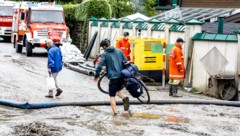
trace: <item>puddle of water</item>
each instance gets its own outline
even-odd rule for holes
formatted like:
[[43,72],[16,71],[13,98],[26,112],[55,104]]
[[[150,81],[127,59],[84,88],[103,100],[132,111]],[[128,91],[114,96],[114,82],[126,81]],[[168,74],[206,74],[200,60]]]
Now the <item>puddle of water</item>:
[[177,113],[181,112],[175,109],[171,109],[167,111],[169,111],[170,112]]
[[173,116],[167,116],[166,119],[168,122],[175,123],[187,123],[191,120],[190,119],[184,118]]
[[112,123],[117,126],[121,126],[122,124],[122,122],[121,121],[113,120]]
[[159,114],[155,114],[141,113],[133,113],[132,115],[133,117],[137,117],[147,119],[160,119],[161,116]]
[[128,118],[132,117],[132,114],[128,113],[123,113],[120,115],[126,119],[130,119]]

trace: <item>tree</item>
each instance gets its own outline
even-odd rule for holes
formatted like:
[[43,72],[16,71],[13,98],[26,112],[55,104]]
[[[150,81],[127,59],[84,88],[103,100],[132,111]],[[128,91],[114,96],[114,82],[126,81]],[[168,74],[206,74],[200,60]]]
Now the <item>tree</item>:
[[120,18],[126,16],[130,14],[133,14],[133,5],[132,0],[108,0],[110,5],[111,5],[112,9],[112,13],[115,18]]
[[156,5],[156,0],[145,0],[144,3],[144,11],[146,12],[144,12],[146,16],[153,16],[157,14],[155,13],[157,13],[155,8],[154,7],[155,3]]
[[153,16],[157,14],[155,13],[157,13],[155,8],[154,7],[155,3],[156,5],[156,0],[132,0],[133,4],[133,7],[134,13],[139,12],[147,16]]
[[82,26],[81,31],[79,35],[81,49],[84,50],[87,46],[87,39],[87,22],[90,17],[100,18],[103,17],[107,18],[111,18],[112,13],[111,6],[108,2],[107,0],[84,0],[80,5],[76,7],[75,12],[75,17],[77,21],[81,21],[82,22]]

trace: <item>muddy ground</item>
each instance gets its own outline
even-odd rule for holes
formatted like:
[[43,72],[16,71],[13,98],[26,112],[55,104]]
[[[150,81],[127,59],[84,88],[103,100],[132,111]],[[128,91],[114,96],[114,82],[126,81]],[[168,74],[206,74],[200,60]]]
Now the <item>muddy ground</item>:
[[[37,110],[25,110],[0,106],[0,136],[72,136],[87,135],[134,136],[156,136],[163,135],[216,136],[220,135],[237,136],[240,134],[240,115],[239,108],[222,106],[206,105],[183,105],[143,105],[131,106],[131,111],[132,115],[124,111],[122,106],[117,106],[118,116],[112,116],[111,109],[109,106],[90,107],[60,107]],[[24,49],[22,54],[17,54],[10,43],[0,42],[0,99],[4,99],[22,102],[34,102],[73,101],[85,101],[108,100],[108,96],[100,92],[91,77],[77,73],[68,69],[64,68],[59,76],[59,85],[64,91],[60,97],[52,99],[48,99],[44,97],[47,93],[46,81],[47,73],[47,53],[45,49],[34,49],[34,57],[26,57]],[[162,99],[174,99],[168,96],[168,92],[164,90],[157,91],[156,87],[151,87],[150,95],[153,100]],[[214,99],[209,97],[191,94],[182,91],[183,98],[173,98],[176,99]],[[131,100],[135,99],[130,97]]]

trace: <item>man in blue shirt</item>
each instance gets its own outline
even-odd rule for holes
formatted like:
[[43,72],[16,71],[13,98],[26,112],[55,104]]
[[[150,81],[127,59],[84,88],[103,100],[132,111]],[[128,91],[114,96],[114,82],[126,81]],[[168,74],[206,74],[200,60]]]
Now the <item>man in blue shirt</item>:
[[115,97],[116,95],[120,97],[123,101],[124,106],[124,110],[127,111],[129,108],[129,98],[124,96],[120,91],[121,91],[122,87],[124,84],[124,80],[121,76],[121,72],[123,68],[123,61],[127,61],[126,57],[125,56],[122,52],[121,50],[117,49],[112,46],[110,46],[110,41],[107,39],[105,39],[101,41],[100,46],[101,47],[104,49],[104,53],[101,56],[101,60],[96,70],[96,73],[94,81],[97,82],[99,76],[103,66],[106,66],[106,70],[108,79],[110,80],[109,85],[109,91],[110,101],[114,116],[115,114],[116,116],[116,104]]
[[[56,95],[54,96],[59,96],[62,92],[62,91],[59,87],[57,83],[57,77],[59,73],[62,69],[62,55],[61,51],[58,47],[54,45],[52,39],[51,41],[50,39],[46,41],[48,49],[48,73],[53,76],[53,77],[55,81],[56,91]],[[48,98],[53,98],[53,90],[49,90],[49,91],[48,95],[45,96]]]

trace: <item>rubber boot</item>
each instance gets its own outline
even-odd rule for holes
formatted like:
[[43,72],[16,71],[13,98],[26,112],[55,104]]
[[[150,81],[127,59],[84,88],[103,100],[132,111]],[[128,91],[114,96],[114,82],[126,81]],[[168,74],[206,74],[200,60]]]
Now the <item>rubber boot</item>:
[[173,90],[173,97],[183,97],[180,95],[178,95],[178,85],[174,85],[172,86]]
[[53,90],[49,90],[49,91],[48,95],[44,96],[47,98],[53,98]]
[[63,92],[62,89],[59,88],[55,91],[57,92],[55,96],[61,96],[59,95]]
[[123,102],[124,110],[127,111],[129,110],[129,98],[127,97],[126,96],[123,100]]
[[171,83],[169,86],[169,96],[173,96],[173,89]]

